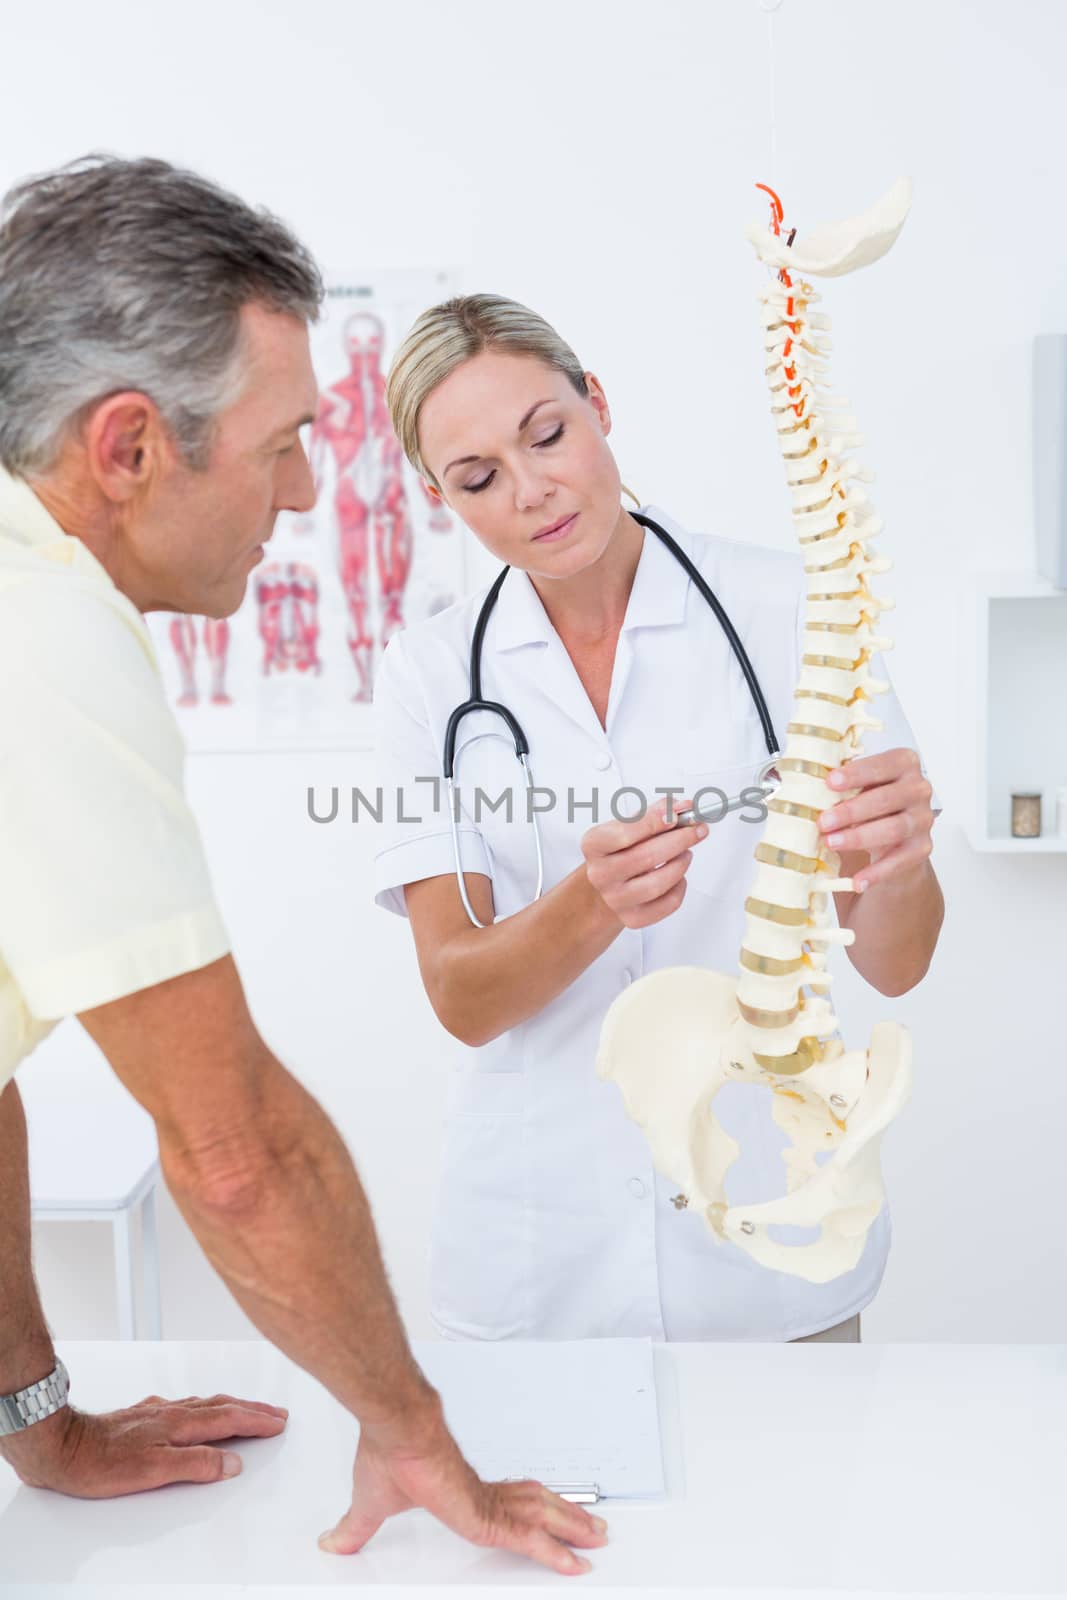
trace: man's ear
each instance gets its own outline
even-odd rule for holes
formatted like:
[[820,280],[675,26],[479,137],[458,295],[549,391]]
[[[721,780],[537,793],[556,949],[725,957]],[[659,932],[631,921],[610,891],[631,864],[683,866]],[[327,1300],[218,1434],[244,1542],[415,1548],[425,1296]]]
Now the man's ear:
[[126,391],[108,396],[95,407],[85,427],[83,437],[90,472],[100,491],[113,503],[124,503],[143,496],[174,454],[167,429],[157,407],[149,397],[137,391]]

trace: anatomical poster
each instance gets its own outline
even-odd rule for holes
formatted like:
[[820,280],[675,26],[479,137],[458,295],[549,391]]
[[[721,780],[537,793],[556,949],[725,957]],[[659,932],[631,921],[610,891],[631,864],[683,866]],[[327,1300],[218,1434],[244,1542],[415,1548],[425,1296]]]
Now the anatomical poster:
[[304,434],[317,490],[317,505],[309,514],[280,513],[263,561],[252,570],[244,603],[227,621],[155,613],[148,619],[170,699],[190,750],[318,749],[367,747],[371,741],[370,707],[374,676],[384,648],[394,632],[451,604],[466,592],[462,530],[444,507],[430,499],[393,436],[385,400],[385,380],[393,352],[420,312],[454,292],[447,272],[430,270],[331,276],[321,320],[311,331],[311,350],[319,388],[317,420]]

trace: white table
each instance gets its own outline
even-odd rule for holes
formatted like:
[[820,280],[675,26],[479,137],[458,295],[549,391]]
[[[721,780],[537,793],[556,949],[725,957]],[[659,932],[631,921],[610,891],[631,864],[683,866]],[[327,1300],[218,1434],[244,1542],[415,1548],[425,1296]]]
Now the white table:
[[221,1597],[262,1595],[274,1600],[387,1585],[391,1600],[407,1600],[468,1586],[482,1597],[555,1592],[671,1597],[683,1590],[742,1600],[810,1600],[814,1597],[1049,1596],[1067,1591],[1067,1349],[1053,1346],[671,1346],[655,1351],[670,1499],[655,1506],[602,1502],[612,1535],[587,1578],[561,1579],[507,1555],[470,1548],[419,1511],[390,1522],[360,1556],[339,1559],[318,1551],[314,1539],[345,1507],[355,1427],[323,1391],[264,1342],[219,1344],[68,1344],[60,1349],[73,1374],[76,1398],[92,1409],[116,1406],[153,1391],[175,1395],[223,1390],[287,1405],[293,1413],[285,1436],[241,1445],[245,1472],[227,1484],[177,1487],[109,1503],[76,1501],[20,1486],[0,1464],[0,1591],[6,1600]]
[[153,1341],[161,1337],[159,1253],[156,1233],[155,1192],[160,1176],[157,1141],[153,1121],[127,1093],[89,1077],[83,1086],[51,1084],[45,1076],[29,1071],[18,1077],[27,1116],[32,1219],[35,1223],[63,1221],[105,1221],[112,1226],[119,1337],[127,1341],[137,1338],[136,1275],[132,1220],[140,1207],[144,1335]]

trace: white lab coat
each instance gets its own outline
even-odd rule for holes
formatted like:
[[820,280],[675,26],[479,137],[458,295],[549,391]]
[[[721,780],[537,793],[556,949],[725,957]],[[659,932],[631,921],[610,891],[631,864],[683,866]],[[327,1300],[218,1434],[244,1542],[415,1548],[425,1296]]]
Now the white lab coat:
[[[442,1335],[466,1338],[647,1336],[672,1339],[784,1341],[832,1326],[868,1305],[881,1280],[891,1237],[884,1208],[856,1269],[823,1286],[765,1269],[730,1243],[718,1243],[697,1213],[672,1207],[673,1185],[653,1170],[645,1137],[625,1116],[618,1088],[597,1078],[594,1065],[601,1020],[619,990],[643,974],[682,963],[735,972],[759,826],[733,812],[696,847],[682,908],[654,927],[623,931],[574,983],[534,1017],[478,1050],[458,1045],[431,1245],[431,1313]],[[604,729],[528,577],[513,569],[504,583],[483,647],[483,695],[509,706],[526,731],[535,782],[558,795],[556,807],[541,814],[546,891],[581,863],[580,838],[595,820],[609,819],[611,795],[630,784],[654,801],[656,786],[717,786],[733,796],[753,779],[767,752],[750,694],[720,624],[671,553],[647,530],[618,646]],[[484,591],[393,637],[382,659],[375,697],[381,782],[387,799],[402,790],[404,822],[387,807],[376,862],[376,901],[403,915],[403,884],[454,871],[444,794],[435,814],[433,785],[412,780],[440,775],[445,726],[452,709],[467,697],[470,640]],[[750,655],[782,743],[798,674],[803,578],[800,556],[716,537],[692,536],[653,507],[648,513],[679,541],[719,597]],[[508,741],[475,736],[506,731],[499,721],[477,712],[462,724],[457,756],[463,868],[489,875],[498,919],[526,905],[536,882],[533,837],[526,816],[522,775]],[[730,1085],[717,1098],[717,1115],[742,1146],[727,1183],[731,1201],[768,1199],[786,1189],[780,1155],[784,1138],[771,1119],[768,1092]],[[886,730],[867,739],[865,751],[915,743],[891,691],[875,706]],[[485,806],[475,821],[474,789],[493,798],[514,789],[514,820]]]

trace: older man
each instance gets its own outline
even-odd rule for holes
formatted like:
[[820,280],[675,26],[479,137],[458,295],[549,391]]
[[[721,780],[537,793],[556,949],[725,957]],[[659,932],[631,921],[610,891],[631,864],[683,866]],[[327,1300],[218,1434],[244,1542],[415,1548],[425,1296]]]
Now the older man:
[[535,1485],[484,1485],[465,1462],[446,1428],[438,1398],[413,1362],[386,1279],[366,1199],[342,1139],[321,1109],[271,1053],[252,1021],[215,902],[197,828],[183,795],[181,738],[166,704],[143,613],[157,608],[224,618],[238,607],[279,511],[309,509],[315,496],[299,431],[317,409],[307,330],[321,306],[322,283],[310,256],[279,221],[165,162],[92,159],[23,184],[7,197],[0,227],[0,1087],[0,1451],[25,1482],[83,1496],[114,1496],[179,1480],[212,1481],[238,1472],[241,1460],[218,1441],[279,1432],[285,1414],[268,1405],[225,1397],[168,1403],[154,1397],[117,1414],[89,1415],[72,1408],[35,1289],[31,1263],[25,1125],[13,1071],[58,1019],[75,1014],[157,1125],[163,1170],[176,1201],[214,1266],[263,1333],[325,1384],[361,1422],[351,1507],[323,1543],[341,1553],[359,1549],[391,1513],[422,1504],[471,1541],[516,1549],[566,1574],[588,1566],[567,1547],[601,1545],[604,1525]]

